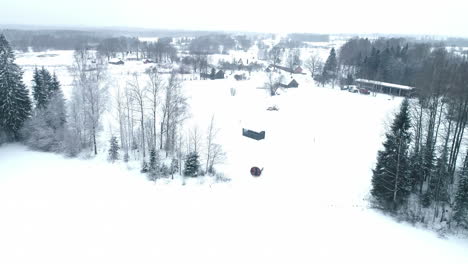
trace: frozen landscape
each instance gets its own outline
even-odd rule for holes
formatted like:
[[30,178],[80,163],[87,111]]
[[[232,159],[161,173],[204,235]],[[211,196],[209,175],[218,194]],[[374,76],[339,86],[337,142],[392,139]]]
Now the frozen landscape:
[[[213,115],[218,129],[217,140],[226,153],[226,160],[217,168],[231,181],[215,182],[208,176],[188,179],[178,176],[173,180],[148,181],[146,176],[140,173],[139,161],[109,163],[107,159],[108,137],[117,131],[117,119],[106,112],[98,147],[100,154],[92,158],[66,158],[60,155],[33,151],[18,143],[1,145],[0,153],[0,263],[71,263],[331,263],[468,263],[468,240],[457,236],[441,237],[436,233],[404,222],[399,223],[369,207],[372,170],[375,166],[377,151],[382,148],[385,132],[393,115],[399,108],[402,98],[379,94],[372,96],[342,91],[338,87],[318,86],[309,75],[293,76],[300,84],[299,88],[279,90],[280,95],[271,97],[262,87],[266,78],[265,72],[254,72],[247,81],[236,81],[231,74],[221,80],[191,80],[196,75],[186,75],[182,90],[188,98],[190,118],[184,122],[185,133],[196,126],[205,131]],[[43,56],[30,52],[17,55],[17,63],[23,68],[25,84],[29,86],[35,66],[44,66],[57,74],[66,98],[70,98],[72,81],[68,68],[72,63],[73,51],[53,51],[58,56]],[[124,87],[132,72],[143,72],[146,67],[140,60],[119,65],[109,65],[109,73],[114,79],[109,92],[114,95],[117,87]],[[257,141],[242,136],[242,128],[266,131],[265,140]],[[261,177],[251,177],[249,170],[253,165],[264,169]],[[272,105],[278,106],[279,111],[266,111]],[[230,94],[231,88],[236,88],[236,96]],[[327,58],[328,49],[321,56]]]

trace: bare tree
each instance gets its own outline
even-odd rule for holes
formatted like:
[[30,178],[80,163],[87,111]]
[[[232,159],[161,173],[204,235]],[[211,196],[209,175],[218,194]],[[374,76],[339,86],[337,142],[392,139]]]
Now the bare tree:
[[126,118],[125,113],[125,102],[121,92],[120,85],[117,90],[117,94],[115,96],[115,106],[117,110],[119,126],[120,140],[121,148],[124,152],[125,154],[123,155],[128,155],[128,146],[127,139],[128,141],[126,130],[127,132],[125,118]]
[[277,95],[277,91],[280,87],[280,84],[283,82],[284,78],[285,77],[279,74],[276,74],[272,72],[268,72],[267,75],[267,80],[265,83],[265,89],[267,89],[270,95],[273,96]]
[[162,78],[158,73],[156,68],[153,67],[146,70],[145,72],[149,78],[147,89],[148,91],[147,96],[151,105],[152,120],[152,128],[151,126],[152,134],[152,147],[156,148],[157,144],[157,113],[160,93],[164,84]]
[[268,60],[270,64],[275,65],[279,64],[281,62],[281,58],[283,54],[282,48],[278,46],[275,46],[269,51],[268,56]]
[[146,154],[145,143],[146,145],[145,136],[145,123],[144,116],[145,118],[144,111],[144,103],[146,95],[146,91],[142,86],[141,88],[137,72],[133,74],[133,79],[132,81],[128,83],[130,87],[131,95],[133,99],[133,100],[136,104],[137,110],[140,114],[141,137],[142,156],[144,160]]
[[193,145],[193,149],[190,147],[191,150],[195,152],[199,153],[200,149],[199,148],[201,144],[202,139],[201,138],[201,134],[200,134],[198,126],[194,126],[192,130],[190,131],[189,136],[189,141],[191,145],[192,147]]
[[314,77],[316,73],[320,72],[321,69],[320,68],[323,63],[317,53],[312,53],[310,57],[305,61],[304,65],[309,72],[311,73],[311,77]]
[[216,162],[218,162],[221,155],[222,149],[221,151],[221,146],[214,143],[216,137],[219,130],[215,127],[215,117],[213,114],[212,116],[209,127],[208,128],[207,139],[206,137],[207,143],[207,150],[206,155],[207,153],[205,173],[208,173],[213,171],[213,166],[214,166]]
[[165,87],[165,99],[163,105],[162,119],[161,126],[161,138],[160,147],[162,150],[163,134],[165,135],[165,139],[164,148],[166,152],[166,156],[174,150],[175,143],[175,139],[177,132],[178,127],[181,123],[187,117],[188,107],[185,96],[182,94],[181,87],[181,82],[176,73],[174,71],[171,75],[167,84]]
[[300,59],[300,50],[298,49],[290,49],[287,56],[287,62],[286,60],[287,65],[290,69],[294,70],[294,68],[301,65],[302,63],[302,61]]
[[102,115],[105,110],[108,96],[107,97],[108,92],[106,80],[106,64],[102,58],[96,56],[85,49],[75,51],[74,57],[74,63],[72,67],[72,71],[74,79],[74,92],[76,101],[82,109],[82,115],[83,128],[89,132],[90,140],[91,144],[93,145],[94,153],[97,154],[97,144],[96,139],[97,133],[100,128],[100,123]]

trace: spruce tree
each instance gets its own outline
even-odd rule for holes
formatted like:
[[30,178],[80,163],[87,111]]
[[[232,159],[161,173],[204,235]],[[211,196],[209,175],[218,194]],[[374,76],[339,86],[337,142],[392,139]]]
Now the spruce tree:
[[33,77],[33,84],[32,88],[33,96],[36,106],[39,109],[46,108],[48,103],[51,99],[60,89],[60,84],[55,74],[52,76],[48,70],[43,67],[42,66],[41,70],[35,69]]
[[153,148],[150,152],[150,156],[148,172],[149,174],[149,179],[154,181],[155,180],[159,177],[160,173],[160,161],[159,152]]
[[120,147],[117,138],[114,136],[112,136],[110,140],[109,156],[109,160],[113,163],[117,160],[119,159],[119,151]]
[[337,62],[336,53],[334,48],[332,48],[324,66],[322,76],[323,80],[325,83],[330,81],[330,80],[335,78],[338,63]]
[[185,164],[184,175],[187,176],[195,177],[198,176],[198,172],[200,167],[199,156],[197,152],[193,152],[189,154],[188,154]]
[[19,131],[23,124],[31,114],[31,102],[28,91],[22,80],[22,72],[19,66],[14,62],[15,58],[14,54],[8,42],[2,33],[0,36],[0,125],[7,134],[10,139],[19,140]]
[[386,135],[386,139],[383,144],[384,150],[378,152],[376,168],[373,170],[372,185],[371,193],[377,206],[387,211],[394,212],[406,201],[411,189],[411,184],[409,176],[410,166],[408,151],[411,135],[409,131],[410,127],[410,121],[408,101],[406,98],[402,104],[399,113],[396,115],[390,130]]
[[45,106],[46,98],[47,97],[45,88],[45,84],[44,84],[41,72],[36,68],[35,68],[33,76],[32,93],[36,108],[41,108]]
[[33,79],[33,95],[36,105],[31,118],[25,124],[21,132],[26,144],[32,148],[44,151],[60,151],[64,149],[65,131],[66,115],[65,100],[57,77],[49,78],[50,74],[45,68],[39,71],[36,68]]
[[465,228],[468,228],[468,151],[466,157],[460,173],[457,192],[456,193],[454,201],[453,216],[453,220],[459,225]]

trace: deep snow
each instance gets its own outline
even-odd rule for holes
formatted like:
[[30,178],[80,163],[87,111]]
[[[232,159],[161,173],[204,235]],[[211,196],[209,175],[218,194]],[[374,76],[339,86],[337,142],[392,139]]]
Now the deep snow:
[[[266,112],[262,106],[254,105],[230,114],[240,118],[229,121],[229,116],[219,113],[220,126],[227,131],[222,136],[230,160],[223,168],[233,180],[229,183],[212,185],[188,184],[153,184],[136,170],[128,170],[122,163],[110,164],[99,157],[93,160],[66,159],[57,155],[29,151],[18,145],[7,145],[0,148],[0,212],[0,263],[246,263],[376,263],[468,263],[467,241],[451,239],[439,239],[434,233],[401,224],[366,207],[365,198],[369,188],[370,171],[381,136],[382,120],[398,103],[382,96],[376,98],[316,87],[309,90],[296,90],[272,99],[280,108],[280,112]],[[258,142],[241,137],[239,127],[256,108],[267,132],[267,140]],[[252,178],[248,172],[249,167],[258,164],[266,168],[261,178]],[[242,101],[242,91],[235,97],[227,97],[225,103],[214,109],[234,106],[228,99]],[[193,111],[204,112],[208,109],[199,102],[193,104]],[[191,100],[198,101],[194,93]],[[290,118],[293,113],[299,118]],[[258,99],[265,94],[257,94]]]
[[[233,180],[219,185],[190,181],[184,186],[181,181],[152,183],[139,173],[137,164],[107,163],[104,153],[91,160],[67,159],[57,155],[30,151],[20,145],[0,146],[0,263],[48,263],[81,263],[347,263],[468,263],[468,242],[460,238],[439,239],[435,233],[400,223],[368,208],[367,200],[377,150],[381,147],[386,124],[402,99],[380,95],[376,97],[350,93],[336,89],[317,87],[307,76],[294,76],[300,83],[299,88],[280,92],[281,96],[269,97],[261,88],[265,79],[264,73],[256,73],[247,81],[234,81],[230,75],[226,80],[184,82],[184,90],[189,98],[191,117],[183,126],[186,131],[196,125],[202,130],[206,129],[213,114],[220,130],[216,141],[222,145],[227,154],[227,162],[217,168]],[[131,70],[143,71],[142,62],[131,62],[121,66],[109,66],[115,85],[124,85]],[[241,136],[241,128],[266,131],[266,139],[258,142]],[[58,52],[61,56],[53,58],[63,65],[70,63],[70,53]],[[253,166],[265,168],[260,178],[251,177],[248,170]],[[116,122],[109,117],[105,120],[103,138],[107,140],[108,129]],[[278,105],[279,111],[265,111],[271,105]],[[108,141],[102,141],[100,151],[105,151]],[[25,53],[24,65],[33,65]],[[237,96],[230,96],[230,88],[236,88]]]

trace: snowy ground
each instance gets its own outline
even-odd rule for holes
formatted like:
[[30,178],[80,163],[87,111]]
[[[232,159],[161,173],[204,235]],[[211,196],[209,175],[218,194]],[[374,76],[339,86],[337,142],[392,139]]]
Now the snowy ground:
[[[366,200],[369,191],[371,174],[377,151],[381,146],[385,125],[391,113],[398,107],[400,100],[381,95],[376,97],[350,93],[334,89],[317,87],[306,77],[296,75],[301,87],[281,92],[281,96],[269,97],[263,89],[264,74],[255,74],[249,81],[221,80],[184,82],[184,89],[189,99],[192,117],[186,124],[187,129],[195,125],[205,130],[213,113],[220,131],[217,140],[228,154],[227,162],[219,168],[233,181],[221,184],[201,184],[196,180],[182,186],[180,179],[170,183],[151,183],[133,167],[120,163],[108,164],[103,154],[92,160],[66,159],[58,155],[34,152],[18,145],[0,146],[0,263],[81,263],[387,263],[468,263],[468,241],[454,238],[440,239],[436,234],[400,223],[368,208]],[[265,140],[259,142],[241,136],[241,128],[267,131]],[[114,75],[124,75],[132,64],[110,67]],[[262,177],[252,178],[248,170],[253,166],[264,167]],[[265,111],[271,105],[278,105],[279,111]],[[230,96],[230,88],[236,88],[237,96]]]

